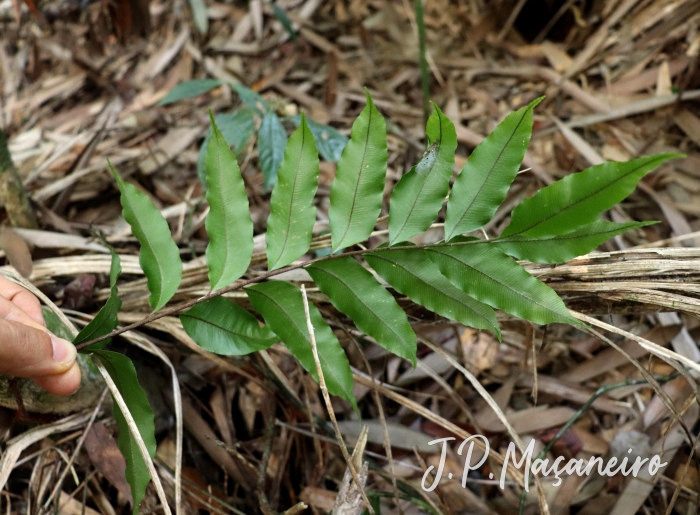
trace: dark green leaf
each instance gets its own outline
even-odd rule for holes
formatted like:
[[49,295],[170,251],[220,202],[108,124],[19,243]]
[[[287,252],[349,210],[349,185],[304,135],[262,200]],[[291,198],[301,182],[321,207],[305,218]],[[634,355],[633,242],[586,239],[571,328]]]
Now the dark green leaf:
[[331,185],[329,217],[333,250],[344,248],[365,240],[371,233],[381,210],[387,163],[386,125],[384,119],[374,105],[367,91],[367,104],[353,124],[350,141],[344,149],[337,167],[336,176]]
[[[75,345],[91,340],[109,333],[117,327],[119,322],[117,316],[122,303],[119,297],[116,283],[121,271],[121,266],[119,257],[111,246],[107,245],[111,253],[110,282],[110,295],[107,301],[90,323],[77,335],[73,341]],[[104,340],[81,350],[82,353],[89,353],[97,349],[100,349],[109,344],[110,340]]]
[[327,295],[336,308],[351,318],[359,329],[376,340],[378,344],[395,354],[411,361],[415,367],[416,361],[416,337],[403,310],[399,306],[393,297],[374,277],[371,273],[351,257],[341,257],[336,259],[319,262],[306,268],[323,293]]
[[213,353],[225,355],[243,355],[268,348],[279,339],[265,326],[261,327],[257,319],[251,314],[240,306],[221,297],[215,297],[207,301],[197,304],[180,315],[183,326],[188,335],[201,347]]
[[614,223],[601,220],[597,220],[564,235],[543,239],[529,236],[515,235],[493,240],[487,244],[495,246],[505,253],[519,259],[543,263],[560,263],[588,253],[611,238],[632,229],[653,224],[657,222],[644,222]]
[[518,172],[530,141],[533,123],[533,109],[544,99],[541,97],[519,110],[508,115],[473,151],[454,183],[447,206],[445,225],[445,241],[450,241],[454,236],[479,229],[493,218],[497,209],[504,200],[510,186]]
[[[312,348],[304,311],[302,293],[291,284],[281,281],[272,281],[259,284],[246,288],[250,300],[256,310],[261,313],[266,323],[285,344],[306,370],[318,381],[318,376],[313,356]],[[357,410],[352,390],[353,382],[352,374],[347,357],[337,338],[316,307],[310,303],[309,310],[316,340],[319,359],[326,383],[329,392],[350,402]]]
[[181,100],[195,97],[205,93],[221,85],[222,81],[215,79],[196,79],[179,83],[162,99],[157,104],[162,106],[170,104]]
[[206,250],[206,257],[212,291],[229,285],[244,274],[251,260],[253,249],[253,224],[249,211],[249,205],[244,182],[235,156],[229,147],[210,112],[213,132],[206,159],[207,183],[206,199],[210,207],[206,220],[206,230],[210,240]]
[[287,144],[287,134],[276,113],[272,112],[268,112],[263,119],[258,134],[258,148],[260,165],[264,179],[266,191],[270,191],[277,182],[277,175],[279,167],[283,160],[285,148]]
[[495,331],[500,340],[500,333],[494,311],[488,306],[472,298],[456,287],[445,277],[440,272],[436,264],[431,261],[423,250],[397,250],[393,251],[369,253],[364,256],[373,269],[397,291],[427,309],[447,318],[471,327]]
[[232,89],[236,92],[243,103],[257,112],[261,116],[270,111],[270,105],[263,97],[256,92],[239,83],[231,84]]
[[275,16],[280,22],[287,33],[289,34],[292,41],[296,40],[296,31],[295,31],[291,21],[284,10],[278,6],[276,2],[272,3],[273,12]]
[[[233,148],[234,154],[239,157],[254,134],[256,129],[255,122],[255,110],[251,108],[241,108],[233,114],[220,114],[215,116],[216,125],[220,130],[229,146]],[[206,156],[209,146],[211,140],[212,132],[210,127],[200,149],[197,165],[197,170],[198,176],[202,184],[206,187]]]
[[303,255],[309,248],[312,237],[312,232],[316,217],[316,210],[313,201],[318,185],[319,167],[318,155],[313,136],[306,124],[303,114],[300,126],[291,136],[284,153],[284,158],[278,172],[278,181],[273,190],[270,201],[270,214],[268,218],[266,234],[268,266],[269,270],[280,268],[289,264]]
[[131,184],[124,182],[110,163],[109,167],[119,187],[124,218],[131,227],[133,234],[141,245],[139,256],[139,262],[146,276],[148,288],[150,292],[149,303],[154,310],[158,310],[169,301],[178,289],[182,274],[182,264],[177,246],[172,238],[168,224],[158,209],[153,205],[148,196]]
[[570,315],[563,302],[553,290],[532,276],[516,262],[491,245],[483,244],[469,245],[437,246],[426,248],[429,256],[438,266],[441,272],[456,286],[469,295],[480,301],[519,317],[541,324],[560,322],[580,325],[578,321]]
[[455,152],[457,145],[456,131],[452,123],[434,103],[434,110],[427,123],[426,130],[429,142],[429,146],[420,162],[401,178],[392,193],[390,203],[389,226],[390,241],[391,245],[410,238],[428,229],[435,219],[448,192]]
[[[330,126],[318,123],[312,120],[307,118],[306,121],[309,129],[314,136],[319,153],[324,160],[331,162],[338,162],[342,154],[343,150],[349,141],[347,137],[334,128]],[[298,115],[287,118],[296,124],[300,123],[301,117]]]
[[[139,384],[135,369],[130,359],[119,353],[102,350],[98,350],[93,353],[101,362],[113,380],[122,396],[138,428],[140,434],[152,459],[155,455],[156,448],[154,416],[146,396]],[[126,460],[126,478],[131,488],[131,492],[134,503],[133,514],[137,515],[139,506],[145,494],[146,488],[150,480],[149,470],[141,454],[137,443],[130,431],[123,414],[115,401],[113,412],[119,430],[118,443],[120,449]]]
[[510,225],[503,231],[502,236],[521,235],[535,237],[548,237],[566,234],[597,219],[603,211],[609,209],[627,197],[635,188],[638,181],[666,160],[683,157],[681,154],[659,154],[622,163],[618,162],[607,162],[567,176],[538,191],[535,195],[521,202],[513,211]]

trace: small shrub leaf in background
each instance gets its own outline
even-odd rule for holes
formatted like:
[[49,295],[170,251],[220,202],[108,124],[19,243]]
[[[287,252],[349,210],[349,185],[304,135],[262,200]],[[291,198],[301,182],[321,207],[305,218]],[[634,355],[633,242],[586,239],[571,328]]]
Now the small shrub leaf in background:
[[278,169],[282,162],[284,155],[284,151],[287,144],[287,135],[285,129],[275,112],[269,112],[263,117],[258,134],[258,144],[259,162],[264,181],[266,191],[271,191],[277,182]]
[[[102,363],[119,390],[138,428],[140,434],[152,459],[155,455],[156,447],[154,415],[146,396],[139,384],[134,366],[130,359],[122,354],[103,350],[99,350],[92,353]],[[115,401],[113,413],[119,431],[118,440],[118,445],[126,460],[126,479],[130,486],[134,504],[133,515],[137,514],[140,503],[143,498],[150,479],[149,471],[136,442],[117,403]]]
[[244,274],[250,262],[253,250],[253,224],[249,210],[249,204],[245,186],[236,158],[216,124],[214,117],[210,113],[213,132],[206,159],[207,201],[210,207],[206,220],[206,230],[210,240],[206,250],[206,257],[212,291],[229,285]]
[[335,307],[354,321],[358,329],[375,339],[377,343],[391,352],[410,361],[415,366],[417,345],[416,338],[405,313],[396,302],[394,298],[375,278],[369,271],[350,256],[321,262],[305,267],[322,292],[328,296]]
[[[343,150],[349,141],[347,137],[331,126],[318,123],[313,120],[306,118],[306,122],[310,131],[314,136],[318,151],[321,157],[325,160],[331,162],[339,162]],[[299,125],[301,121],[301,115],[296,115],[287,118],[295,124]]]
[[482,302],[511,314],[539,324],[558,322],[580,325],[570,314],[559,296],[549,287],[529,274],[522,266],[493,246],[486,244],[443,246],[427,247],[428,254],[438,266],[441,272],[456,286],[469,295]]
[[440,110],[437,106],[433,104],[434,110],[426,125],[429,147],[420,162],[401,178],[392,193],[390,201],[389,225],[390,245],[408,239],[427,230],[435,220],[448,192],[457,141],[456,132],[453,124]]
[[472,152],[454,183],[447,206],[445,222],[445,241],[450,241],[454,236],[481,228],[492,219],[497,209],[505,198],[510,187],[518,172],[530,141],[533,124],[533,109],[543,100],[542,96],[525,107],[508,115]]
[[273,13],[274,15],[282,25],[286,32],[289,34],[292,41],[296,40],[296,32],[293,26],[291,21],[284,10],[278,6],[276,2],[273,2],[272,5]]
[[254,316],[243,308],[232,302],[221,297],[215,297],[197,305],[179,315],[186,333],[201,347],[208,351],[223,355],[243,355],[268,348],[279,340],[266,326],[262,326]]
[[213,79],[195,79],[182,82],[178,84],[162,99],[158,103],[158,105],[162,106],[174,103],[178,101],[195,97],[208,92],[222,84],[221,80]]
[[[220,114],[215,116],[215,122],[229,146],[233,148],[234,153],[238,158],[241,153],[246,147],[255,133],[255,119],[256,111],[252,108],[241,108],[233,114]],[[199,179],[206,189],[206,156],[212,136],[211,126],[208,131],[199,153],[197,165],[197,171]]]
[[[111,246],[107,245],[111,254],[110,279],[110,295],[107,301],[90,323],[82,329],[72,342],[76,345],[107,334],[114,330],[119,324],[117,316],[122,303],[118,295],[117,284],[117,280],[121,272],[121,263],[118,255]],[[96,349],[100,349],[109,344],[110,340],[106,339],[85,348],[80,352],[89,353]]]
[[278,180],[272,192],[270,200],[270,214],[267,221],[267,232],[266,239],[267,247],[268,269],[272,270],[286,266],[303,255],[310,247],[313,227],[316,220],[316,210],[313,201],[318,186],[319,160],[314,138],[306,123],[304,115],[302,116],[300,125],[290,138],[284,153],[284,158],[278,172]]
[[154,311],[160,309],[172,298],[179,286],[182,274],[182,264],[177,246],[173,240],[167,221],[146,195],[131,184],[124,182],[110,163],[110,169],[119,187],[124,219],[130,224],[133,233],[140,245],[139,262],[146,276],[148,288],[150,293],[149,304]]
[[452,284],[446,277],[441,274],[437,266],[423,251],[397,250],[397,251],[369,253],[364,256],[372,268],[398,292],[406,296],[416,303],[437,314],[471,327],[495,331],[500,340],[500,333],[495,314],[492,308],[474,299]]
[[[245,289],[253,306],[263,317],[267,325],[285,344],[306,370],[318,381],[318,376],[314,362],[311,343],[306,321],[301,291],[291,284],[280,281],[273,281],[258,284]],[[352,393],[353,379],[349,363],[344,351],[335,335],[313,303],[309,303],[310,315],[315,335],[320,363],[329,392],[346,400],[357,410],[355,398]]]
[[503,231],[502,236],[521,235],[541,238],[566,234],[597,219],[602,212],[609,209],[631,194],[639,180],[666,160],[685,157],[681,154],[661,154],[640,158],[627,162],[607,162],[567,176],[538,191],[535,195],[521,202],[513,211],[510,225]]
[[542,263],[561,263],[590,252],[611,238],[629,230],[650,225],[657,222],[639,222],[615,223],[602,220],[596,220],[564,235],[543,239],[528,236],[516,235],[494,240],[491,244],[505,253],[518,259]]
[[244,104],[253,109],[261,116],[270,111],[270,105],[261,95],[240,83],[234,83],[230,86],[236,93]]
[[331,186],[329,216],[332,239],[332,250],[348,247],[367,239],[371,233],[380,214],[387,167],[387,151],[386,124],[383,117],[375,107],[367,91],[367,104],[353,124],[350,140],[342,152],[337,168],[336,174]]

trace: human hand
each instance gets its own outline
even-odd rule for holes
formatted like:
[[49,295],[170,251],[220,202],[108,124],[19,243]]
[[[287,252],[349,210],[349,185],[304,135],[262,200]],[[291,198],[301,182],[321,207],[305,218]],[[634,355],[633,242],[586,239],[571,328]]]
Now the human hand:
[[52,334],[46,327],[39,300],[27,290],[0,275],[0,373],[34,380],[39,386],[56,395],[69,395],[75,392],[80,385],[80,369],[76,362],[77,352],[73,344]]

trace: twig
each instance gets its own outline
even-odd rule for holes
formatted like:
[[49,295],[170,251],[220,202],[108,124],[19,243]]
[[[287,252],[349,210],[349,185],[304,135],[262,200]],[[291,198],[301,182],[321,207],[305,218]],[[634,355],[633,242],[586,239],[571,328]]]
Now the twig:
[[129,428],[136,442],[143,459],[147,467],[163,509],[166,515],[172,515],[163,487],[148,450],[133,417],[116,385],[99,358],[93,358],[93,361],[103,377]]
[[339,445],[347,466],[351,473],[356,484],[362,495],[363,499],[370,514],[374,515],[374,511],[367,497],[347,449],[338,425],[324,377],[319,358],[314,329],[311,321],[307,296],[305,286],[303,284],[301,288],[303,298],[305,315],[312,348],[312,351],[320,385],[325,404],[332,422]]
[[528,0],[519,0],[518,4],[513,8],[501,31],[500,31],[496,37],[496,41],[502,41],[511,29],[515,22],[518,16]]
[[414,0],[414,6],[419,44],[419,60],[421,76],[421,85],[423,108],[424,121],[427,122],[430,112],[430,77],[428,64],[426,55],[427,51],[426,44],[426,34],[424,14],[422,0]]
[[[505,427],[520,452],[524,455],[526,452],[522,441],[503,411],[490,394],[483,386],[473,374],[460,364],[450,355],[442,349],[431,342],[421,338],[421,342],[439,355],[465,376],[472,386],[482,398],[491,408],[501,422]],[[544,515],[549,515],[550,511],[547,502],[544,491],[538,477],[534,477],[540,504],[540,512]],[[524,491],[528,490],[527,482],[524,486]]]
[[58,495],[58,493],[62,486],[66,476],[70,470],[86,438],[88,433],[91,429],[95,419],[101,407],[103,401],[107,392],[107,388],[105,388],[80,438],[77,443],[72,455],[61,475],[57,481],[55,486],[42,509],[46,511],[52,499]]
[[[184,303],[178,306],[162,309],[138,321],[126,326],[118,328],[104,335],[82,343],[75,347],[78,351],[104,340],[113,338],[127,331],[135,329],[167,316],[175,315],[205,301],[231,292],[240,290],[247,286],[261,282],[283,273],[302,268],[321,262],[334,259],[365,255],[369,253],[386,252],[402,250],[419,250],[431,245],[427,245],[383,247],[371,249],[365,249],[337,254],[332,254],[307,261],[293,264],[282,268],[266,272],[258,276],[233,284]],[[460,246],[487,243],[482,240],[471,240],[473,241],[455,242],[441,244],[441,246]],[[491,240],[492,243],[498,240]]]
[[[612,384],[600,386],[596,391],[574,414],[559,430],[554,437],[540,452],[535,459],[543,460],[549,452],[554,446],[573,425],[595,402],[600,397],[613,390],[624,387],[649,384],[648,379],[642,378],[643,379],[629,380]],[[665,383],[680,375],[677,371],[656,381],[660,384]],[[526,491],[523,489],[520,499],[519,513],[522,514],[524,509],[524,502],[526,498]]]

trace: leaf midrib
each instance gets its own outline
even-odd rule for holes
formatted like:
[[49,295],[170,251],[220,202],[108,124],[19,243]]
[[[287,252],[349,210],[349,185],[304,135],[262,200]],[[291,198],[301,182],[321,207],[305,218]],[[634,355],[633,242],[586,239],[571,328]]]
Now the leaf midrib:
[[182,313],[180,317],[190,318],[197,321],[202,322],[212,327],[219,329],[224,332],[241,338],[245,340],[251,341],[255,343],[259,342],[264,344],[268,342],[274,338],[265,339],[258,337],[244,335],[224,327],[213,322],[195,315]]
[[531,225],[523,229],[516,233],[510,234],[507,237],[523,234],[559,215],[571,209],[581,203],[600,193],[602,191],[608,188],[644,167],[656,161],[654,160],[650,160],[635,168],[626,174],[619,177],[613,181],[605,185],[601,188],[592,192],[573,203],[567,206],[563,209],[544,218],[537,221]]
[[430,252],[434,252],[441,255],[449,257],[451,259],[456,261],[464,266],[473,270],[479,274],[504,287],[519,296],[529,300],[547,311],[557,316],[557,318],[561,318],[561,314],[544,305],[540,302],[524,293],[515,289],[508,285],[496,279],[484,272],[448,253],[441,252],[433,248],[426,248]]
[[[305,336],[303,331],[301,330],[292,317],[290,317],[286,310],[282,309],[281,305],[278,303],[271,297],[265,293],[257,289],[251,290],[261,295],[270,301],[277,309],[280,312],[290,321],[296,330],[301,336],[303,340],[311,346],[310,340],[310,336]],[[335,372],[326,359],[325,356],[318,352],[318,340],[317,343],[317,351],[319,362],[322,362],[322,371],[325,377],[330,375],[341,390],[345,391],[342,380],[340,382],[334,373]],[[318,374],[318,373],[315,369],[315,362],[313,370]],[[312,361],[313,359],[313,349],[311,349],[312,353]],[[348,391],[344,393],[348,396]],[[352,396],[350,391],[350,396]]]
[[[131,201],[130,200],[128,195],[123,195],[124,200],[129,206],[129,210],[133,216],[134,222],[132,225],[132,233],[134,225],[136,226],[147,244],[146,249],[153,257],[153,261],[156,262],[159,274],[159,292],[157,292],[157,298],[158,302],[154,303],[157,307],[160,303],[164,284],[163,280],[164,276],[163,268],[157,255],[153,250],[153,246],[148,236],[147,232],[143,230],[140,218],[137,216]],[[135,187],[124,182],[125,187],[131,186],[137,192]],[[156,294],[156,292],[151,292],[152,296]]]
[[352,294],[357,301],[361,304],[385,327],[392,333],[394,334],[399,341],[406,343],[405,339],[392,327],[388,324],[380,317],[368,307],[366,303],[362,302],[362,300],[351,286],[340,277],[325,269],[320,267],[314,267],[312,269],[321,271],[334,278],[348,289]]
[[[507,147],[522,123],[529,110],[528,107],[523,114],[523,115],[510,135],[507,141],[500,151],[497,158],[492,165],[484,177],[484,179],[469,203],[465,208],[455,225],[455,230],[466,216],[469,210],[486,184],[491,174],[502,157],[504,152]],[[450,240],[454,235],[454,231],[445,239]]]
[[452,295],[441,290],[440,290],[406,267],[402,264],[396,261],[392,261],[378,255],[372,255],[372,257],[403,269],[409,275],[417,279],[431,290],[437,292],[437,294],[446,296],[454,301],[469,311],[473,313],[479,318],[485,321],[489,326],[493,327],[492,322],[487,318],[462,302],[461,300],[456,298]]
[[352,202],[350,208],[350,214],[342,237],[341,238],[337,248],[340,248],[348,233],[351,225],[354,214],[354,209],[359,188],[361,182],[364,169],[364,164],[367,154],[367,149],[371,128],[372,116],[373,114],[370,108],[368,118],[367,129],[361,162],[357,180],[354,191]]
[[[520,236],[521,240],[512,238],[520,235],[518,234],[509,235],[505,237],[492,240],[483,240],[483,243],[489,243],[493,244],[504,243],[523,243],[546,242],[579,239],[586,238],[594,236],[603,235],[616,232],[623,228],[622,226],[618,226],[618,227],[598,232],[592,232],[584,234],[573,232],[564,235],[560,235],[547,238],[541,238],[524,236]],[[627,229],[631,229],[638,228],[633,225],[640,222],[631,222]]]
[[224,144],[228,144],[227,143],[218,129],[215,136],[217,141],[217,152],[216,156],[218,167],[218,171],[216,172],[219,188],[218,190],[220,198],[218,200],[222,208],[222,213],[225,242],[225,255],[224,264],[215,285],[211,287],[215,287],[224,275],[229,263],[228,257],[229,255],[229,229],[226,205],[224,207],[223,196],[223,185],[221,169],[222,169],[221,158],[222,153],[221,148],[221,143],[220,138],[224,140]]
[[299,154],[295,170],[294,179],[292,183],[292,188],[289,205],[287,212],[286,228],[284,241],[278,257],[270,268],[274,268],[284,255],[287,246],[291,224],[291,218],[295,195],[297,182],[299,178],[299,171],[301,160],[302,160],[306,137],[306,131],[302,128],[301,134],[302,136],[301,145],[299,150]]
[[[442,116],[438,115],[439,123],[438,122],[439,130],[439,135],[436,151],[436,158],[431,166],[428,174],[424,176],[421,185],[413,201],[406,217],[402,225],[398,231],[395,239],[391,242],[392,244],[399,240],[401,234],[412,215],[419,198],[429,178],[432,174],[437,164],[440,160],[440,152],[443,141],[442,140],[443,133],[442,128]],[[414,173],[418,174],[414,167]],[[420,164],[420,160],[416,167]]]

